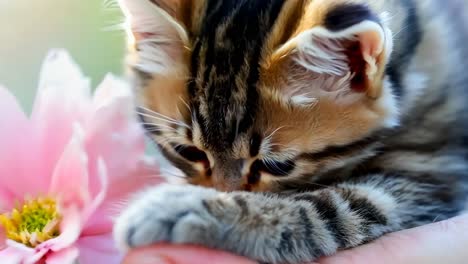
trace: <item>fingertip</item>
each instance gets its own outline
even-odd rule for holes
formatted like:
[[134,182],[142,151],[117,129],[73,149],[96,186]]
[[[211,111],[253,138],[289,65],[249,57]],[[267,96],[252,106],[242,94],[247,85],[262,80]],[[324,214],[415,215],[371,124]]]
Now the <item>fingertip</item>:
[[173,264],[178,263],[164,255],[154,251],[153,248],[141,248],[143,249],[138,249],[130,251],[125,257],[123,261],[122,260],[122,264]]
[[213,250],[195,246],[158,244],[150,247],[133,250],[128,253],[122,264],[199,264],[214,263],[233,264],[253,264],[257,263],[248,259],[225,252]]

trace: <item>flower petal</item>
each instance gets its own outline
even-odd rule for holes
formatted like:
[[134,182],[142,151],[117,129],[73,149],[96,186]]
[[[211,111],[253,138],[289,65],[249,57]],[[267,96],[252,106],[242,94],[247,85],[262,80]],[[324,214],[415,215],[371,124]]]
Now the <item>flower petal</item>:
[[[5,140],[5,143],[11,143],[12,139],[17,138],[12,136],[18,135],[18,129],[23,129],[28,127],[28,119],[15,98],[8,90],[8,89],[0,85],[0,117],[3,125],[0,131],[1,135],[0,140]],[[14,130],[15,134],[11,134]],[[8,138],[4,138],[5,136],[9,136]]]
[[0,258],[2,262],[2,264],[17,264],[22,262],[23,256],[20,251],[17,250],[13,248],[8,247],[0,251]]
[[54,114],[49,112],[55,106],[61,107],[64,111],[69,110],[79,110],[78,114],[87,112],[83,107],[87,106],[91,101],[91,91],[89,78],[85,77],[79,67],[66,50],[56,49],[49,52],[43,63],[40,75],[39,85],[33,109],[33,119],[39,118],[43,115]]
[[83,136],[80,127],[76,125],[74,134],[57,164],[53,174],[51,183],[50,185],[49,194],[56,195],[59,197],[61,206],[67,207],[72,204],[84,208],[90,201],[90,196],[88,188],[88,158],[83,146]]
[[87,222],[83,228],[82,233],[84,235],[97,235],[112,232],[113,224],[113,219],[121,210],[120,206],[129,199],[129,196],[146,187],[161,183],[164,180],[158,175],[158,171],[155,163],[148,160],[140,161],[140,162],[135,170],[129,172],[129,174],[124,177],[114,179],[110,186],[104,201],[96,211],[100,212],[93,215]]
[[75,207],[67,208],[64,213],[60,228],[61,234],[55,239],[54,244],[51,248],[54,252],[68,247],[75,242],[78,238],[80,234],[82,225],[79,209]]
[[0,133],[0,188],[1,196],[15,194],[18,198],[27,193],[35,194],[38,189],[41,190],[42,182],[39,177],[36,177],[35,164],[38,164],[31,158],[37,156],[32,141],[31,130],[30,123],[15,98],[7,89],[0,86],[0,122],[1,126]]
[[98,195],[102,186],[99,180],[98,160],[102,158],[106,166],[109,177],[109,192],[106,196],[105,202],[98,210],[99,214],[93,214],[83,229],[83,234],[92,235],[111,232],[113,211],[116,203],[120,203],[127,198],[129,194],[145,186],[157,182],[158,178],[153,176],[158,174],[157,166],[143,162],[145,151],[144,132],[135,117],[133,99],[129,85],[110,75],[109,74],[96,91],[94,98],[94,114],[88,120],[85,126],[86,140],[86,149],[89,157],[90,191],[93,196]]
[[88,153],[90,161],[90,189],[92,194],[99,192],[100,184],[97,177],[93,176],[97,173],[97,163],[98,157],[102,157],[106,164],[111,182],[115,179],[128,176],[129,172],[133,170],[137,165],[139,159],[144,155],[145,145],[143,131],[131,113],[129,103],[127,98],[118,98],[104,106],[99,108],[90,119],[85,126],[86,138],[86,149]]
[[[0,186],[0,212],[10,211],[13,208],[15,200],[15,195],[7,188],[3,186]],[[4,184],[2,183],[4,182],[0,182],[0,185]]]
[[12,240],[7,240],[6,243],[9,248],[13,248],[18,251],[22,253],[22,254],[29,255],[27,254],[31,255],[35,253],[35,250],[26,246],[25,245]]
[[49,251],[49,250],[44,248],[44,249],[37,250],[33,255],[25,258],[22,263],[29,264],[36,264],[46,256],[46,255]]
[[57,252],[61,250],[65,249],[69,247],[76,242],[80,235],[81,227],[82,225],[80,211],[77,207],[72,206],[68,208],[62,209],[62,220],[60,224],[60,235],[52,239],[46,241],[36,247],[36,250],[41,250],[45,249]]
[[[124,81],[119,79],[111,74],[107,74],[104,79],[101,83],[97,88],[95,92],[93,97],[93,101],[94,109],[96,110],[100,108],[105,107],[110,104],[114,103],[115,99],[120,98],[125,98],[128,102],[124,105],[127,107],[133,102],[131,89],[128,83]],[[134,109],[129,109],[127,110],[131,111]]]
[[99,158],[98,163],[98,168],[99,172],[98,175],[101,182],[101,190],[87,207],[83,209],[83,211],[81,214],[81,218],[83,223],[85,223],[94,215],[92,214],[97,215],[101,217],[102,218],[106,218],[106,216],[101,212],[98,214],[94,214],[96,210],[100,207],[106,196],[108,189],[108,177],[106,167],[103,160]]
[[[10,240],[6,240],[7,246],[3,251],[7,258],[9,258],[17,262],[11,262],[14,263],[34,264],[38,261],[48,252],[48,249],[40,250],[36,250],[28,247],[20,243]],[[0,253],[0,259],[4,260],[3,259]]]
[[81,264],[107,263],[121,263],[123,257],[121,253],[116,249],[111,233],[109,233],[104,235],[84,237],[80,238],[77,242],[77,246],[80,250],[80,255],[78,261]]
[[6,248],[7,247],[6,242],[6,234],[4,229],[1,225],[0,227],[0,251]]
[[48,57],[44,61],[40,78],[40,83],[34,105],[31,120],[35,136],[37,150],[41,152],[36,156],[42,159],[40,170],[43,174],[43,177],[50,177],[56,163],[60,157],[73,132],[73,124],[77,122],[82,124],[86,114],[90,111],[91,107],[90,83],[88,79],[84,78],[79,68],[67,53],[61,50],[57,50],[49,53]]
[[67,248],[63,250],[56,252],[54,252],[48,255],[46,260],[46,264],[74,264],[77,259],[79,255],[79,249],[75,247],[70,247],[72,248]]

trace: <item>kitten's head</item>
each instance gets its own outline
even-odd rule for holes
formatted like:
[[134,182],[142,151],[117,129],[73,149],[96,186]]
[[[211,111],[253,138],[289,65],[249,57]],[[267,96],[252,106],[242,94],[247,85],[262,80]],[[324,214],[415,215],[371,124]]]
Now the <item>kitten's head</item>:
[[134,77],[140,116],[146,129],[168,159],[186,174],[190,182],[223,190],[241,190],[264,191],[272,190],[288,182],[311,177],[366,156],[366,139],[379,129],[396,125],[396,106],[385,76],[385,68],[392,48],[391,35],[382,20],[363,5],[342,0],[288,0],[119,0],[128,19],[130,36],[129,66]]

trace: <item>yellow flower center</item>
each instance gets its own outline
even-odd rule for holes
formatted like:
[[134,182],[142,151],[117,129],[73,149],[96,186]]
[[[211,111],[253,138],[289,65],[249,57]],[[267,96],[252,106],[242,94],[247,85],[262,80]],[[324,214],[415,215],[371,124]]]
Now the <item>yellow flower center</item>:
[[60,215],[57,208],[55,200],[50,198],[39,198],[37,199],[28,199],[20,206],[7,213],[0,215],[0,225],[4,228],[7,238],[18,242],[30,247],[34,247],[45,241],[46,241],[59,235],[59,231]]

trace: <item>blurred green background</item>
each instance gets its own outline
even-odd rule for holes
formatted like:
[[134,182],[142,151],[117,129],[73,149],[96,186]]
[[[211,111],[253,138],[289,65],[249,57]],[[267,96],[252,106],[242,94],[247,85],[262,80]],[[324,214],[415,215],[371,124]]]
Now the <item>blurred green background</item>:
[[[36,91],[41,64],[50,49],[57,48],[63,48],[69,51],[86,76],[90,77],[95,88],[107,73],[122,74],[123,70],[123,59],[125,52],[125,33],[121,26],[124,20],[115,0],[0,0],[0,83],[8,88],[19,100],[25,111],[30,112]],[[159,159],[162,167],[169,166],[152,144],[148,144],[148,151]]]
[[121,74],[123,67],[124,41],[125,33],[116,27],[124,20],[116,5],[112,1],[98,0],[0,0],[0,83],[9,88],[18,98],[25,109],[30,110],[36,87],[41,63],[50,48],[66,48],[82,68],[85,74],[92,78],[93,86],[97,85],[107,72]]

